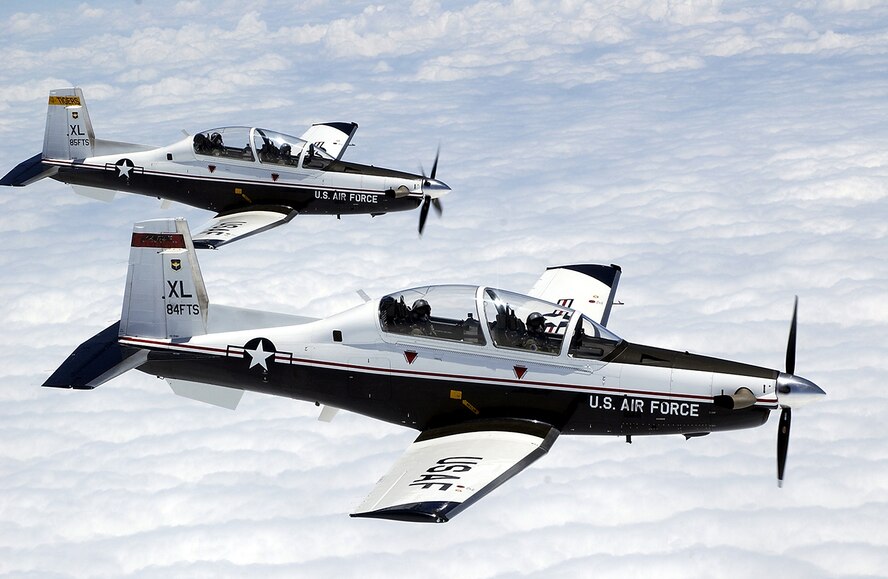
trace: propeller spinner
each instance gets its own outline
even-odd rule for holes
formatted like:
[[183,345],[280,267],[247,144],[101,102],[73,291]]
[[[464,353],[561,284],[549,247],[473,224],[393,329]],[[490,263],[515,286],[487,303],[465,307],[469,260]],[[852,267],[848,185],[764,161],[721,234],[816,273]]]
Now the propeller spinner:
[[814,401],[826,394],[820,387],[808,380],[794,374],[795,370],[798,298],[796,295],[793,311],[787,347],[785,369],[784,373],[779,374],[776,387],[779,404],[781,408],[778,431],[777,446],[777,468],[778,486],[782,487],[788,448],[791,420],[792,406],[800,406]]

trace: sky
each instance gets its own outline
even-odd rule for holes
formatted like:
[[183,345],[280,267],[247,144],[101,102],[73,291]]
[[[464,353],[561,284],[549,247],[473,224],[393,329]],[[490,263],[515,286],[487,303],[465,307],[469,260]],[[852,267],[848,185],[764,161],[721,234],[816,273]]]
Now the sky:
[[218,125],[255,125],[297,135],[313,122],[354,121],[360,125],[347,159],[410,171],[430,166],[440,144],[439,178],[451,186],[440,220],[432,213],[422,239],[416,233],[419,212],[342,218],[311,216],[200,257],[211,302],[320,317],[360,304],[357,289],[374,296],[426,283],[473,283],[527,291],[547,265],[616,262],[624,271],[609,328],[629,340],[783,369],[793,296],[800,296],[796,371],[828,391],[827,399],[795,411],[785,484],[776,488],[776,414],[761,428],[685,440],[681,437],[561,437],[545,457],[444,526],[352,519],[348,516],[413,440],[416,433],[343,411],[327,425],[310,404],[247,392],[236,413],[177,397],[162,380],[133,371],[90,392],[39,388],[77,345],[119,318],[133,221],[183,215],[196,228],[210,213],[176,204],[164,210],[156,199],[122,195],[110,204],[80,197],[54,180],[0,191],[0,484],[0,575],[19,577],[583,577],[764,577],[876,577],[888,570],[888,355],[888,5],[874,0],[747,2],[636,0],[601,2],[305,2],[219,0],[54,3],[11,0],[0,9],[0,173],[40,151],[49,89],[82,86],[98,138],[161,145]]

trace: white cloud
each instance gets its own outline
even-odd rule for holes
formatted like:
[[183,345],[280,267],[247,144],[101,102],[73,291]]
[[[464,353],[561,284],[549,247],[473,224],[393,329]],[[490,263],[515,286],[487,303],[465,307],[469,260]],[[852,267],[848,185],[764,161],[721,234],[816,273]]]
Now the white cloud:
[[44,34],[52,30],[51,24],[45,20],[41,14],[37,13],[16,13],[9,17],[6,27],[10,32],[21,34]]
[[[886,226],[885,11],[871,2],[796,3],[791,9],[706,2],[411,3],[348,6],[268,0],[243,10],[243,2],[167,2],[65,7],[39,19],[17,7],[2,23],[0,154],[4,172],[40,148],[48,89],[73,84],[83,86],[99,137],[160,144],[212,125],[251,123],[297,134],[312,121],[343,120],[361,124],[349,159],[410,170],[430,165],[437,143],[443,144],[438,175],[453,187],[442,219],[431,216],[422,240],[416,238],[416,212],[374,218],[297,218],[292,224],[200,257],[212,300],[222,303],[323,316],[357,304],[359,287],[373,295],[424,282],[468,282],[527,289],[546,265],[585,260],[619,263],[625,269],[611,327],[626,338],[781,368],[793,294],[801,295],[797,367],[829,392],[827,401],[795,411],[786,488],[774,484],[775,416],[762,428],[685,441],[679,437],[620,439],[562,437],[544,459],[444,526],[418,526],[346,517],[411,441],[415,433],[346,413],[323,425],[310,404],[248,393],[236,414],[177,398],[155,378],[133,372],[89,393],[37,388],[78,343],[118,319],[132,221],[168,215],[155,200],[123,195],[110,205],[84,200],[56,181],[1,191],[0,372],[0,574],[79,577],[504,576],[598,575],[721,576],[782,574],[800,577],[883,574],[887,562],[888,471],[884,344],[888,343]],[[198,224],[209,215],[177,204],[171,211]]]

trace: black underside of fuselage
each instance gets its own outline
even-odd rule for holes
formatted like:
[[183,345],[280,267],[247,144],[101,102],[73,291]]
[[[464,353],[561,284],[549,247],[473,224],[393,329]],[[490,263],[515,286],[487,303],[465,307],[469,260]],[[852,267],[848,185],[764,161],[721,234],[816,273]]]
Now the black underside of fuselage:
[[419,197],[399,197],[379,191],[338,190],[321,186],[299,185],[271,182],[214,180],[188,177],[183,175],[160,175],[134,172],[131,178],[119,177],[115,171],[80,167],[63,167],[51,178],[68,184],[92,187],[166,199],[218,213],[228,213],[253,207],[274,205],[291,207],[301,214],[343,215],[356,214],[379,214],[416,209],[422,201]]
[[450,380],[435,380],[293,364],[271,364],[267,372],[257,366],[245,372],[243,360],[233,359],[181,357],[165,353],[159,356],[153,353],[139,370],[158,376],[211,383],[332,406],[394,424],[422,430],[479,419],[512,418],[535,420],[553,425],[564,434],[607,435],[703,434],[708,432],[756,427],[767,421],[769,410],[759,406],[733,411],[718,407],[708,401],[690,402],[612,394],[594,394],[529,387],[498,385]]

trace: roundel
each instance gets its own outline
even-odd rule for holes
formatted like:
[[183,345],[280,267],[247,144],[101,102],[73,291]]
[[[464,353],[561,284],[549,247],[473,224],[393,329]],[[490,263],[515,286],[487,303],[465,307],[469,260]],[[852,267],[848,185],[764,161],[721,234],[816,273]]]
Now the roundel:
[[266,338],[259,337],[249,340],[244,346],[244,358],[249,360],[249,369],[256,367],[261,367],[266,373],[269,369],[269,364],[274,361],[275,347],[271,341]]
[[130,159],[124,158],[118,161],[115,165],[118,173],[118,177],[122,177],[129,181],[131,174],[134,167],[134,163]]

